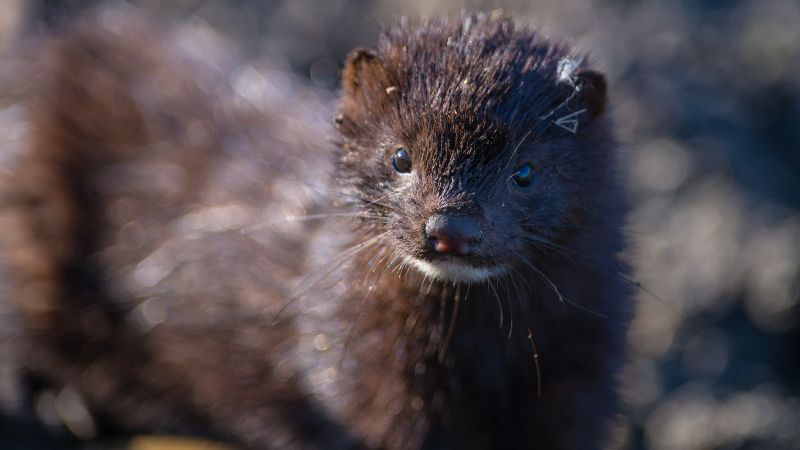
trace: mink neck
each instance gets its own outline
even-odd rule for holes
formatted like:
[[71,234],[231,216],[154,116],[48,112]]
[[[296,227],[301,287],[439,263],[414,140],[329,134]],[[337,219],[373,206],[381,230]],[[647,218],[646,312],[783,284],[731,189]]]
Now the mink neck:
[[[392,333],[391,338],[404,356],[406,366],[432,362],[446,370],[448,357],[459,359],[470,358],[459,354],[462,350],[470,355],[485,349],[505,349],[509,360],[519,356],[525,359],[525,370],[529,369],[532,344],[527,337],[542,328],[540,350],[547,350],[551,340],[557,341],[559,332],[548,332],[555,324],[572,321],[594,323],[613,321],[617,311],[610,308],[596,291],[611,283],[620,283],[615,277],[621,269],[615,255],[621,246],[622,240],[616,225],[598,216],[595,225],[576,231],[556,249],[528,249],[524,264],[521,258],[499,276],[482,281],[469,283],[434,281],[409,267],[374,267],[374,258],[369,253],[359,256],[349,268],[349,279],[354,280],[352,296],[358,300],[348,302],[342,306],[353,311],[347,315],[362,316],[360,323],[370,322],[362,331],[366,334],[380,329],[384,333]],[[462,340],[466,342],[492,342],[476,349],[467,344],[460,346]],[[356,332],[365,326],[356,323]],[[395,353],[386,356],[393,359]]]
[[[458,283],[432,280],[412,268],[371,268],[365,273],[371,258],[367,255],[351,267],[348,277],[352,280],[351,300],[341,305],[355,321],[354,336],[380,335],[384,337],[385,357],[392,360],[394,366],[417,370],[420,363],[443,370],[456,370],[459,361],[484,358],[501,353],[510,365],[500,362],[495,366],[528,371],[533,354],[529,334],[552,317],[563,315],[565,308],[570,313],[581,312],[577,307],[566,302],[578,303],[580,283],[575,283],[576,276],[589,282],[597,273],[594,263],[580,264],[565,250],[560,253],[552,252],[536,256],[534,265],[518,264],[510,267],[507,273],[486,280],[469,283]],[[573,252],[594,260],[596,256],[582,253],[585,249],[577,249]],[[518,368],[517,355],[525,360]],[[585,315],[591,305],[583,305]],[[481,342],[480,348],[469,344]],[[573,298],[563,299],[568,294]]]
[[[469,413],[471,405],[479,404],[498,410],[515,410],[524,401],[552,391],[559,380],[547,375],[559,373],[559,367],[578,364],[597,365],[596,360],[559,347],[572,341],[580,349],[592,348],[591,333],[569,337],[578,326],[588,329],[610,325],[613,320],[603,319],[559,299],[559,294],[588,310],[604,313],[607,306],[599,293],[606,274],[594,264],[579,262],[566,251],[529,255],[549,281],[526,265],[511,266],[508,275],[470,284],[434,281],[411,268],[386,266],[392,258],[376,258],[379,252],[365,252],[354,255],[349,264],[342,264],[342,285],[347,288],[323,321],[314,322],[331,328],[345,344],[344,356],[329,363],[341,368],[351,403],[364,407],[341,412],[365,427],[360,434],[378,439],[382,430],[396,429],[398,433],[415,428],[417,420],[432,420],[427,426],[438,427],[436,418]],[[573,240],[574,250],[599,261],[605,250]],[[386,422],[386,429],[372,426],[374,417],[385,415],[391,404],[403,406],[394,419]],[[420,401],[426,406],[426,419],[420,418],[414,405]],[[385,386],[395,386],[397,390],[387,391]],[[550,282],[559,287],[558,294]]]

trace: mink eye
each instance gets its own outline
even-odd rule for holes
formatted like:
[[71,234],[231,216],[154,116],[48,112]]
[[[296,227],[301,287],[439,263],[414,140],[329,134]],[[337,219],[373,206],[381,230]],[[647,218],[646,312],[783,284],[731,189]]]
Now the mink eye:
[[524,164],[517,169],[513,175],[512,179],[515,184],[520,187],[527,187],[532,183],[535,176],[535,172],[533,168],[530,164]]
[[406,149],[400,146],[396,151],[392,157],[392,165],[395,170],[400,173],[407,173],[411,172],[412,166],[412,161],[410,156]]

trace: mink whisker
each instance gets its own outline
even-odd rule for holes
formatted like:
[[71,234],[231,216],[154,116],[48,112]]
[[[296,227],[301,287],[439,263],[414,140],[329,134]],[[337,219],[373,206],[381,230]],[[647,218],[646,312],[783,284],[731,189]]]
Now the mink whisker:
[[372,200],[362,198],[358,199],[366,203],[362,205],[363,209],[374,205],[382,207],[390,210],[395,212],[394,208],[384,204],[378,203],[388,198],[402,194],[402,192],[393,191],[381,196],[376,199]]
[[446,285],[441,289],[440,296],[439,311],[437,327],[437,343],[440,347],[439,357],[441,360],[441,346],[443,345],[444,337],[444,324],[447,306],[446,302],[447,296],[448,291]]
[[[336,255],[334,255],[330,261],[315,271],[323,271],[321,275],[322,278],[327,275],[347,258],[356,254],[374,244],[384,237],[389,232],[382,232],[372,237],[362,241],[342,251]],[[298,287],[309,280],[305,279],[298,283]],[[310,275],[314,275],[313,271]],[[305,290],[300,292],[305,293]]]
[[370,288],[366,288],[363,296],[357,308],[356,316],[351,325],[342,348],[338,363],[338,367],[341,369],[343,363],[346,358],[349,348],[351,342],[358,324],[364,313],[365,306],[371,290]]
[[[374,269],[380,265],[380,262],[374,266],[371,266],[370,270],[365,275],[362,284],[365,290],[365,292],[357,308],[356,316],[352,323],[344,342],[338,365],[341,368],[346,356],[358,325],[365,311],[365,306],[370,294],[374,291],[374,287],[390,267],[385,265],[379,273]],[[376,252],[376,256],[380,256],[380,260],[383,260],[388,252],[385,247]],[[371,282],[367,283],[367,279],[371,273],[375,273],[375,276]],[[370,260],[371,261],[375,260],[375,256]]]
[[532,132],[532,130],[528,130],[526,133],[520,140],[515,147],[511,155],[504,168],[504,170],[508,169],[509,166],[517,152],[520,147],[525,140]]
[[319,268],[324,273],[312,272],[301,280],[298,284],[298,287],[303,286],[303,288],[294,292],[280,307],[271,321],[272,326],[277,324],[280,318],[287,308],[296,300],[301,297],[311,289],[321,280],[337,268],[341,262],[367,248],[377,242],[387,234],[386,231],[354,245],[334,256],[332,260]]
[[517,279],[521,280],[525,285],[527,288],[529,292],[535,292],[535,290],[525,277],[523,275],[520,271],[520,270],[513,266],[511,266],[510,269],[513,273],[516,276],[512,278],[512,282],[516,287],[516,282],[513,280]]
[[553,223],[542,223],[534,219],[529,219],[521,222],[522,226],[529,225],[544,226],[548,228],[575,229],[586,231],[598,230],[611,231],[618,231],[622,233],[634,235],[640,237],[655,239],[664,239],[656,235],[641,231],[627,228],[597,224],[583,224],[559,222]]
[[491,279],[486,279],[487,283],[494,295],[496,300],[499,314],[499,320],[498,329],[502,329],[504,322],[504,314],[502,306],[499,295],[492,282]]
[[541,398],[542,388],[541,370],[540,366],[538,350],[534,339],[533,332],[530,326],[528,326],[528,339],[531,345],[533,354],[533,358],[536,372],[537,376],[537,398]]
[[431,289],[434,282],[435,281],[433,277],[431,277],[430,280],[427,291],[426,290],[426,295],[428,295],[429,294]]
[[561,303],[564,304],[565,302],[564,296],[562,295],[560,291],[554,283],[537,267],[528,259],[522,259],[522,262],[525,264],[541,276],[551,287]]
[[608,319],[608,315],[599,312],[573,301],[563,295],[552,280],[540,269],[534,265],[531,261],[525,261],[528,266],[539,274],[552,288],[558,297],[562,304],[566,303],[582,311],[604,319]]
[[353,211],[349,212],[340,212],[313,214],[301,216],[286,216],[280,219],[276,219],[260,224],[256,224],[242,228],[240,231],[243,234],[247,234],[278,224],[296,222],[302,222],[327,219],[338,217],[353,217],[380,220],[378,219],[385,219],[385,216],[371,215],[367,215],[357,211]]
[[506,281],[507,273],[504,276],[497,278],[498,285],[497,287],[506,295],[502,296],[506,299],[506,302],[509,307],[509,314],[508,312],[509,320],[509,329],[508,334],[509,340],[512,333],[514,324],[513,309],[508,298],[509,290],[508,285]]
[[460,293],[461,285],[457,285],[454,283],[455,292],[453,309],[444,342],[438,359],[440,363],[443,363],[452,338],[458,316],[460,301]]
[[640,290],[661,304],[679,317],[682,316],[682,312],[671,305],[651,290],[645,287],[640,281],[636,280],[620,271],[610,267],[599,261],[574,249],[561,245],[550,242],[549,245],[570,253],[602,269],[608,273],[618,277],[627,284]]
[[530,344],[532,353],[532,357],[537,380],[537,398],[541,398],[542,388],[542,379],[540,363],[540,357],[537,346],[535,342],[533,331],[527,311],[526,307],[526,303],[521,301],[519,297],[517,297],[517,302],[521,310],[527,329],[527,338]]
[[[515,275],[518,275],[519,272],[513,269],[515,273],[513,274],[509,272],[506,276],[509,280],[514,290],[514,294],[516,298],[521,298],[520,292],[517,284],[515,280]],[[513,305],[510,304],[509,307],[510,307],[512,312],[511,317],[511,321],[512,325],[509,328],[509,332],[507,337],[507,341],[511,339],[513,330]],[[509,302],[510,303],[510,299]]]

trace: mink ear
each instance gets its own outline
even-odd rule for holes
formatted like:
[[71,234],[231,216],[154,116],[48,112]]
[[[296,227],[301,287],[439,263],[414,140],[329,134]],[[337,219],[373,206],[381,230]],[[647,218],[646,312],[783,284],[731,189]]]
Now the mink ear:
[[389,97],[389,88],[394,85],[389,82],[388,72],[381,58],[373,51],[361,48],[355,48],[347,57],[342,74],[342,97],[340,110],[335,120],[337,128],[344,131],[360,120],[363,115],[373,115],[384,107]]
[[588,117],[593,120],[602,114],[605,109],[607,98],[607,87],[604,75],[602,73],[588,69],[578,70],[575,76],[574,82],[580,87],[579,99],[582,107],[586,108]]
[[344,69],[342,75],[342,88],[345,93],[353,95],[369,87],[369,84],[385,82],[386,75],[382,61],[374,51],[362,48],[356,48],[350,52],[346,60]]

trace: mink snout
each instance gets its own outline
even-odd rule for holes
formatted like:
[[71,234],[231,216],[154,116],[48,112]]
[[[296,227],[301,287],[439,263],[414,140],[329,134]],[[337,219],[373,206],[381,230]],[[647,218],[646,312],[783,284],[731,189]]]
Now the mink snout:
[[425,227],[426,236],[429,243],[437,253],[465,256],[471,253],[481,240],[483,232],[477,219],[470,215],[464,215],[443,213],[432,215],[428,220]]

